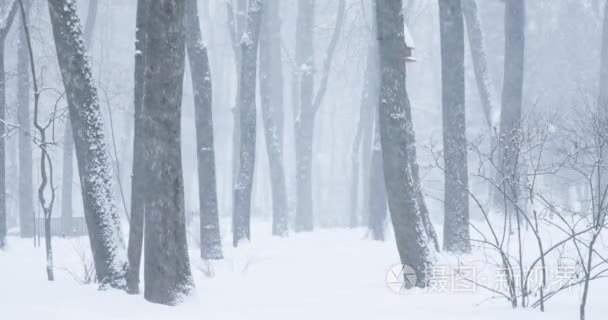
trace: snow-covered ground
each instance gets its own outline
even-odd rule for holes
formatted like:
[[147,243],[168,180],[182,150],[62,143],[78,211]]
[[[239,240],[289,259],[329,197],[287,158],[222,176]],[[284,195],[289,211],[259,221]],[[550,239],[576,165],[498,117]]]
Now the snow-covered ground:
[[[43,248],[33,248],[32,241],[9,237],[9,246],[5,252],[0,251],[0,320],[32,319],[90,320],[179,319],[307,319],[439,319],[443,320],[460,319],[519,319],[578,319],[579,289],[560,295],[548,304],[546,314],[536,310],[513,310],[504,299],[492,299],[493,294],[480,288],[472,290],[411,290],[404,294],[394,293],[387,284],[386,276],[391,267],[399,262],[394,242],[379,243],[366,239],[364,229],[326,229],[307,234],[292,234],[288,239],[271,238],[269,224],[256,224],[253,229],[254,242],[250,246],[236,250],[228,247],[229,241],[224,239],[226,258],[211,265],[214,275],[210,277],[204,275],[209,268],[198,257],[196,249],[191,251],[191,261],[197,289],[195,295],[177,307],[169,307],[148,303],[141,296],[131,296],[117,290],[99,291],[94,284],[82,285],[75,278],[82,278],[83,270],[80,255],[89,251],[87,239],[54,239],[56,276],[56,282],[46,282]],[[608,289],[608,281],[601,280],[593,283],[588,310],[588,319],[605,319],[608,309],[604,294]],[[484,254],[478,251],[468,257],[460,258],[440,256],[437,265],[454,265],[455,261],[464,263],[484,260]]]

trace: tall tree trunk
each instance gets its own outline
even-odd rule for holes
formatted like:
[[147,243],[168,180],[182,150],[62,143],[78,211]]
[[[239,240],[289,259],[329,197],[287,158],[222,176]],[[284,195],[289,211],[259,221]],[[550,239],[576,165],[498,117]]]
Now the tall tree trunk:
[[144,137],[142,130],[144,86],[144,77],[146,50],[146,41],[145,34],[147,26],[149,3],[145,0],[138,0],[137,4],[135,41],[134,94],[134,124],[132,182],[131,189],[131,209],[128,250],[129,268],[127,279],[128,292],[132,294],[139,294],[140,271],[144,226],[144,194],[146,187],[144,180],[145,177],[143,141]]
[[102,286],[121,288],[125,286],[124,278],[127,267],[127,261],[113,189],[109,156],[107,152],[103,121],[96,89],[92,81],[92,75],[82,38],[82,31],[74,2],[69,0],[48,0],[49,8],[59,65],[67,97],[76,153],[80,175],[85,214],[97,277]]
[[236,183],[234,187],[233,238],[233,246],[237,247],[240,241],[250,238],[251,197],[255,164],[256,134],[256,77],[258,42],[263,9],[263,0],[250,0],[248,8],[247,21],[241,45],[241,66],[239,90],[239,104],[240,126],[239,169]]
[[470,252],[468,185],[466,125],[465,116],[464,39],[464,26],[462,9],[460,0],[439,0],[442,72],[442,99],[443,131],[444,163],[445,170],[444,179],[444,239],[443,247],[446,251],[458,253]]
[[495,203],[503,203],[505,196],[514,202],[518,200],[519,177],[518,168],[518,163],[520,144],[520,137],[524,72],[525,28],[525,0],[505,0],[505,16],[504,20],[505,42],[504,78],[502,96],[502,105],[500,121],[498,172],[498,183],[501,187],[501,192],[495,192]]
[[295,125],[296,175],[296,184],[297,202],[295,224],[295,231],[312,231],[314,223],[313,213],[312,184],[312,150],[314,123],[313,100],[314,79],[313,74],[314,63],[313,42],[314,7],[315,0],[300,0],[298,4],[298,13],[296,23],[296,45],[295,62],[299,80],[298,97],[299,101],[298,108],[295,113],[296,121]]
[[194,289],[187,248],[184,203],[184,193],[180,137],[181,131],[180,123],[183,82],[185,62],[185,2],[176,0],[149,2],[148,21],[145,29],[146,45],[144,95],[142,125],[145,181],[145,252],[144,261],[145,299],[151,302],[170,305],[177,304]]
[[220,231],[217,196],[213,125],[212,100],[212,83],[207,51],[203,44],[198,13],[197,0],[186,0],[186,42],[193,87],[196,125],[199,186],[200,226],[200,240],[201,258],[206,259],[223,259]]
[[4,249],[7,231],[7,213],[6,190],[6,185],[5,181],[6,175],[6,159],[5,144],[8,132],[5,122],[6,118],[6,101],[5,84],[6,78],[5,73],[4,56],[5,52],[4,50],[5,40],[17,10],[17,0],[11,2],[7,2],[4,6],[0,6],[0,9],[5,9],[1,13],[7,13],[0,17],[0,119],[3,123],[0,123],[0,249]]
[[272,234],[278,236],[288,236],[288,209],[286,183],[283,161],[283,80],[281,60],[281,43],[279,11],[280,1],[269,1],[263,13],[260,37],[259,59],[260,67],[260,72],[259,76],[262,114],[270,172],[270,183],[272,191],[273,217],[273,223]]
[[[20,228],[20,236],[28,238],[34,236],[34,209],[33,205],[34,201],[33,194],[33,171],[31,124],[29,105],[30,90],[29,79],[29,57],[27,49],[27,44],[23,27],[19,27],[19,39],[17,49],[17,79],[18,83],[17,94],[17,111],[18,121],[20,125],[19,132],[19,170],[20,174],[19,183],[19,206]],[[30,1],[26,0],[25,7],[28,12],[31,5]]]
[[[61,225],[61,233],[65,235],[72,235],[72,221],[73,217],[72,198],[73,167],[74,149],[74,142],[72,136],[72,129],[69,121],[66,121],[64,129],[63,165],[62,180],[62,202]],[[91,51],[93,44],[93,32],[97,14],[98,0],[90,0],[89,3],[87,17],[84,30],[84,38],[87,46]]]
[[376,124],[374,130],[374,142],[371,159],[369,179],[370,190],[369,203],[369,223],[368,227],[371,232],[372,238],[373,240],[384,241],[385,237],[385,229],[387,213],[387,200],[385,182],[382,161],[382,150],[380,138],[379,126],[377,122],[377,114],[374,118]]
[[381,86],[379,96],[379,121],[383,162],[388,202],[393,224],[397,246],[402,264],[411,266],[417,275],[415,286],[423,287],[428,284],[427,274],[432,265],[431,248],[423,223],[418,203],[408,156],[415,142],[410,138],[414,136],[413,125],[406,115],[411,112],[406,89],[405,61],[406,53],[403,24],[402,0],[383,0],[377,2],[376,11],[378,28],[379,56],[381,76]]

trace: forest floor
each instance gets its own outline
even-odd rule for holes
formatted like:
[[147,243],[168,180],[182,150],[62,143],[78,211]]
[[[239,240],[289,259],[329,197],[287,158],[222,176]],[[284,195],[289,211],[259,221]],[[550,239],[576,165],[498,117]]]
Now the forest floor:
[[[456,288],[455,281],[442,267],[435,272],[436,279],[445,278],[446,286],[437,280],[433,289],[416,289],[401,293],[394,292],[387,283],[387,272],[399,262],[394,241],[376,242],[367,239],[365,229],[325,229],[306,234],[294,234],[284,239],[270,237],[270,224],[256,224],[253,229],[253,244],[245,248],[233,249],[225,237],[225,259],[206,266],[198,256],[198,251],[191,250],[191,262],[197,288],[195,294],[178,307],[169,307],[148,303],[141,296],[131,296],[116,290],[98,291],[94,284],[83,285],[83,260],[88,260],[88,243],[86,238],[70,239],[54,239],[56,282],[46,281],[44,248],[33,248],[32,241],[9,237],[9,246],[5,252],[0,251],[0,320],[31,319],[150,320],[163,319],[317,319],[439,319],[443,320],[532,319],[578,319],[579,288],[560,294],[548,303],[547,312],[542,313],[536,309],[512,309],[507,301],[480,287]],[[587,319],[604,319],[608,311],[605,293],[608,289],[608,281],[599,280],[592,285]],[[460,258],[440,255],[436,266],[472,265],[479,266],[479,261],[489,261],[484,253],[478,250],[469,256]],[[208,277],[209,268],[213,269],[214,276]],[[488,271],[478,273],[488,276]]]

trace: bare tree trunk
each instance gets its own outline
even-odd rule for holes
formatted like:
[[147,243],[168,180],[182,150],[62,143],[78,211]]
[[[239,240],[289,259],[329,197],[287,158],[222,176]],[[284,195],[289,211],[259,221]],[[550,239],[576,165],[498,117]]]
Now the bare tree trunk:
[[7,230],[7,213],[6,190],[6,159],[5,144],[8,132],[6,121],[6,101],[5,84],[6,78],[5,74],[4,57],[5,52],[4,49],[5,41],[17,11],[17,0],[15,0],[0,7],[0,9],[5,9],[1,13],[7,12],[5,16],[0,16],[0,250],[5,247]]
[[129,268],[127,276],[127,291],[132,294],[139,294],[140,271],[144,226],[144,194],[146,187],[144,180],[145,177],[143,141],[144,137],[142,129],[144,86],[144,77],[146,50],[146,41],[145,34],[147,26],[147,15],[149,5],[146,0],[138,0],[136,17],[135,52],[134,58],[135,62],[134,73],[134,124],[132,182],[131,188],[131,209],[128,250]]
[[[17,49],[17,71],[18,75],[17,79],[18,83],[17,94],[17,111],[18,121],[20,125],[19,132],[19,170],[20,174],[19,183],[19,206],[20,228],[20,234],[22,238],[29,238],[34,237],[34,224],[33,175],[32,170],[33,166],[32,152],[31,123],[29,105],[29,92],[30,88],[29,81],[29,58],[23,26],[19,27],[19,39]],[[25,4],[26,11],[28,12],[32,2],[28,0]]]
[[505,49],[504,76],[502,96],[502,105],[500,121],[498,172],[498,183],[502,190],[495,193],[495,203],[500,203],[505,195],[514,201],[518,199],[519,178],[518,167],[520,135],[524,73],[525,25],[525,0],[505,0]]
[[66,92],[81,181],[85,216],[98,279],[102,286],[125,288],[124,278],[127,267],[127,261],[113,189],[109,156],[107,152],[103,122],[96,88],[93,83],[90,67],[82,39],[82,33],[74,2],[67,0],[49,0],[49,8],[59,65]]
[[[72,198],[73,188],[72,189],[73,174],[74,142],[72,136],[72,129],[69,121],[66,121],[64,129],[64,135],[62,183],[62,201],[61,224],[61,233],[65,235],[72,235],[73,202]],[[98,4],[98,0],[90,0],[89,3],[87,17],[84,30],[84,38],[87,46],[91,51],[93,44],[93,32],[97,14]]]
[[369,225],[368,225],[373,240],[384,241],[385,237],[385,229],[387,213],[387,203],[386,188],[382,162],[382,150],[380,138],[379,125],[377,122],[377,114],[374,118],[376,124],[374,130],[374,144],[372,150],[372,157],[370,167],[369,183],[370,187],[369,206]]
[[260,50],[259,54],[260,72],[259,76],[262,114],[270,172],[270,181],[272,192],[273,214],[273,235],[280,236],[288,236],[288,209],[286,183],[283,161],[283,80],[281,60],[281,43],[279,11],[280,1],[269,1],[263,13],[260,37]]
[[428,284],[427,273],[432,265],[431,248],[423,223],[418,203],[408,156],[415,142],[410,139],[414,136],[413,126],[406,115],[411,112],[406,89],[405,65],[404,24],[401,0],[384,0],[377,2],[376,12],[377,16],[381,78],[381,85],[379,97],[379,121],[383,161],[389,207],[394,228],[397,246],[402,264],[411,266],[417,275],[415,286],[423,287]]
[[183,78],[185,65],[185,2],[177,0],[149,3],[148,22],[145,29],[146,45],[144,95],[142,124],[145,182],[145,266],[144,270],[145,290],[145,299],[151,302],[170,305],[177,304],[194,289],[194,285],[190,267],[186,237],[183,176],[180,138],[181,130],[180,126]]
[[465,253],[470,252],[468,185],[467,147],[465,112],[464,42],[464,26],[462,9],[460,0],[439,0],[440,25],[441,33],[442,87],[443,140],[445,171],[444,180],[445,184],[444,191],[444,228],[443,247],[446,251],[458,253]]
[[203,44],[196,0],[186,0],[186,43],[191,73],[194,97],[197,139],[197,150],[199,185],[200,227],[200,240],[201,258],[206,259],[223,259],[220,231],[216,184],[216,175],[213,126],[212,99],[212,83],[207,51]]
[[241,42],[241,66],[239,92],[239,108],[241,132],[240,136],[239,159],[239,167],[237,181],[234,188],[233,237],[233,246],[237,247],[240,241],[250,238],[251,196],[255,164],[256,134],[256,76],[258,43],[263,9],[263,0],[251,0],[248,9],[247,21],[243,38]]

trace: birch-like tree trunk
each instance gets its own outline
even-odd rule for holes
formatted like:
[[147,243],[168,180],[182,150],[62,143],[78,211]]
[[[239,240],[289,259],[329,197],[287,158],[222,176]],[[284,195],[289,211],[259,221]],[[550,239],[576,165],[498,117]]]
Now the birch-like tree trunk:
[[467,144],[466,133],[465,106],[464,32],[464,25],[461,0],[439,0],[442,73],[442,100],[444,164],[445,169],[444,180],[444,228],[443,247],[445,251],[460,253],[470,252],[468,185]]
[[131,193],[131,208],[128,250],[129,268],[127,279],[128,292],[132,294],[139,294],[140,271],[144,226],[144,194],[146,187],[144,180],[145,177],[143,141],[144,136],[142,130],[144,86],[144,66],[146,53],[145,46],[146,41],[145,34],[147,26],[147,15],[149,5],[147,0],[138,0],[137,4],[136,21],[134,68],[134,103],[133,108],[134,112],[133,139],[133,159]]
[[509,202],[518,200],[519,179],[518,166],[518,161],[520,149],[520,137],[524,72],[525,30],[525,0],[505,0],[505,16],[504,20],[505,44],[504,75],[500,122],[498,172],[498,183],[501,188],[501,192],[495,192],[495,203],[499,204],[504,202],[503,196],[510,198]]
[[239,104],[240,128],[239,167],[237,179],[234,191],[233,234],[233,246],[237,247],[240,241],[250,238],[251,197],[255,164],[256,134],[256,76],[258,43],[263,9],[263,0],[251,0],[248,7],[246,27],[241,42],[241,66],[239,90]]
[[6,161],[5,143],[8,132],[6,122],[6,101],[5,84],[6,78],[5,74],[4,55],[5,41],[17,11],[17,0],[12,0],[0,6],[0,93],[0,249],[5,248],[7,229],[7,214],[6,191]]
[[432,247],[427,236],[420,211],[408,156],[411,152],[415,142],[410,138],[414,136],[412,123],[407,115],[410,111],[410,105],[406,89],[406,77],[405,72],[406,52],[403,23],[402,0],[383,0],[377,2],[376,10],[378,29],[379,54],[381,82],[379,97],[379,121],[382,150],[383,164],[389,208],[393,224],[397,246],[402,264],[411,266],[417,275],[415,286],[423,287],[428,284],[428,273],[432,265]]
[[142,130],[145,179],[144,177],[145,195],[144,263],[145,299],[151,302],[170,305],[178,304],[186,296],[190,294],[194,287],[189,260],[186,236],[184,191],[180,137],[181,131],[180,125],[183,82],[185,63],[185,2],[180,0],[166,0],[149,3],[145,34],[146,40],[145,73]]
[[[65,235],[72,235],[73,202],[72,198],[73,188],[72,189],[73,174],[74,142],[72,136],[72,129],[69,121],[66,121],[64,129],[63,161],[62,182],[62,200],[61,223],[61,233]],[[93,32],[97,14],[98,0],[89,0],[87,18],[84,30],[84,35],[85,43],[89,49],[92,49],[93,43]]]
[[197,142],[200,224],[200,240],[201,258],[206,259],[223,259],[219,221],[216,180],[215,151],[214,143],[212,101],[212,83],[207,50],[202,41],[202,36],[198,14],[197,0],[186,0],[186,40],[187,52],[189,60],[193,87]]
[[49,0],[48,2],[58,60],[67,98],[80,176],[85,214],[97,277],[102,286],[125,288],[125,274],[127,267],[127,259],[113,189],[110,160],[107,150],[104,128],[97,91],[94,85],[86,50],[84,46],[82,30],[74,2],[69,0]]
[[270,182],[272,194],[273,221],[272,234],[278,236],[288,236],[288,208],[286,182],[283,160],[283,81],[281,58],[281,42],[279,10],[280,1],[268,1],[263,13],[260,37],[259,59],[260,67],[259,75],[262,115],[270,172]]
[[[33,158],[30,109],[29,58],[23,23],[20,23],[17,50],[17,113],[18,121],[20,126],[19,131],[19,205],[20,237],[27,238],[34,237],[35,230],[34,223],[34,200],[33,196],[34,192],[33,185]],[[31,6],[30,1],[26,0],[24,6],[28,13]]]

